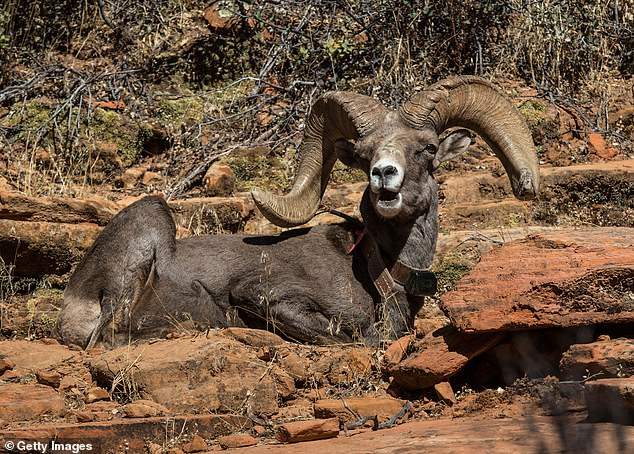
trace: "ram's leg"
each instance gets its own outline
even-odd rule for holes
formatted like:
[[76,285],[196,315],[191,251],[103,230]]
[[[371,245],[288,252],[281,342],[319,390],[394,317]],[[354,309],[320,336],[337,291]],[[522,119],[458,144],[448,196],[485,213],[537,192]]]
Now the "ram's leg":
[[376,321],[375,325],[366,332],[366,337],[370,339],[377,337],[378,342],[382,342],[397,339],[407,334],[412,331],[414,323],[414,319],[421,306],[420,300],[410,298],[401,291],[388,298],[377,307]]
[[231,304],[238,308],[242,320],[251,328],[264,329],[274,332],[292,341],[315,344],[326,344],[336,342],[350,342],[352,339],[341,325],[341,320],[337,317],[328,317],[319,310],[325,306],[321,301],[315,299],[313,295],[318,294],[317,290],[291,284],[281,285],[271,289],[258,281],[243,282],[231,291]]
[[76,344],[84,347],[94,345],[111,321],[125,320],[145,288],[161,271],[161,267],[169,261],[175,246],[175,226],[168,207],[163,200],[157,197],[147,197],[120,211],[100,234],[90,249],[74,271],[64,294],[64,301],[58,324],[59,333],[63,341],[68,344]]

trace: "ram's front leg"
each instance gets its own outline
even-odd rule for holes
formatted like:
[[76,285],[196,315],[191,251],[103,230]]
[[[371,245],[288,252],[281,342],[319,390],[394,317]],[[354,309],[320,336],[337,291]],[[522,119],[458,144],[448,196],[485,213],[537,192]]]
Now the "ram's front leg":
[[397,339],[409,333],[413,330],[415,317],[422,305],[423,297],[411,297],[402,292],[396,292],[378,305],[376,314],[377,318],[374,328],[380,342]]

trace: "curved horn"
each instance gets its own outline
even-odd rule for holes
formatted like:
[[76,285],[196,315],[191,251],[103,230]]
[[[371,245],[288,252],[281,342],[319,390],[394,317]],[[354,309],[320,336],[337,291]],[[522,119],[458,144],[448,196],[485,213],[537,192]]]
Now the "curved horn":
[[539,188],[539,173],[537,156],[532,138],[524,119],[504,95],[499,92],[490,82],[475,76],[457,76],[442,80],[434,84],[419,94],[412,96],[399,110],[402,119],[412,127],[419,128],[424,125],[432,126],[439,134],[449,127],[464,127],[472,130],[483,138],[501,161],[510,179],[515,196],[520,199],[530,199],[537,195]]
[[340,139],[355,140],[373,130],[386,114],[387,109],[377,101],[367,96],[346,92],[327,92],[313,106],[305,128],[304,136],[298,152],[299,162],[297,173],[291,191],[286,195],[280,196],[257,189],[252,190],[252,195],[258,208],[267,219],[278,226],[289,227],[303,224],[309,221],[315,214],[327,185],[332,168],[336,162],[335,142]]

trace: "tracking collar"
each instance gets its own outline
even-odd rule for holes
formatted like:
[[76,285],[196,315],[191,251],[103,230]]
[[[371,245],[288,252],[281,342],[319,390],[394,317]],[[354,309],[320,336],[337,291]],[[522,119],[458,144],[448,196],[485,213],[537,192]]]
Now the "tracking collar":
[[358,247],[360,247],[367,261],[369,273],[377,290],[383,299],[387,299],[393,295],[399,290],[396,285],[400,285],[408,296],[415,298],[423,298],[426,296],[433,296],[437,290],[437,280],[435,274],[428,269],[415,269],[410,267],[397,260],[390,268],[386,265],[379,247],[372,237],[368,234],[367,230],[363,230],[358,236],[356,242],[349,252],[350,253]]

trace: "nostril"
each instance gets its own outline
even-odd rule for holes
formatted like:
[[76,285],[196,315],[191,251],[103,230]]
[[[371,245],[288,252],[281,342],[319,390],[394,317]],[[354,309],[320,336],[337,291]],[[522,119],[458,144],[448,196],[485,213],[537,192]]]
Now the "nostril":
[[398,173],[397,168],[391,165],[388,165],[383,168],[383,172],[382,172],[384,177],[388,177],[396,175]]
[[373,176],[382,177],[382,173],[380,168],[376,167],[373,167],[371,171],[371,175]]

